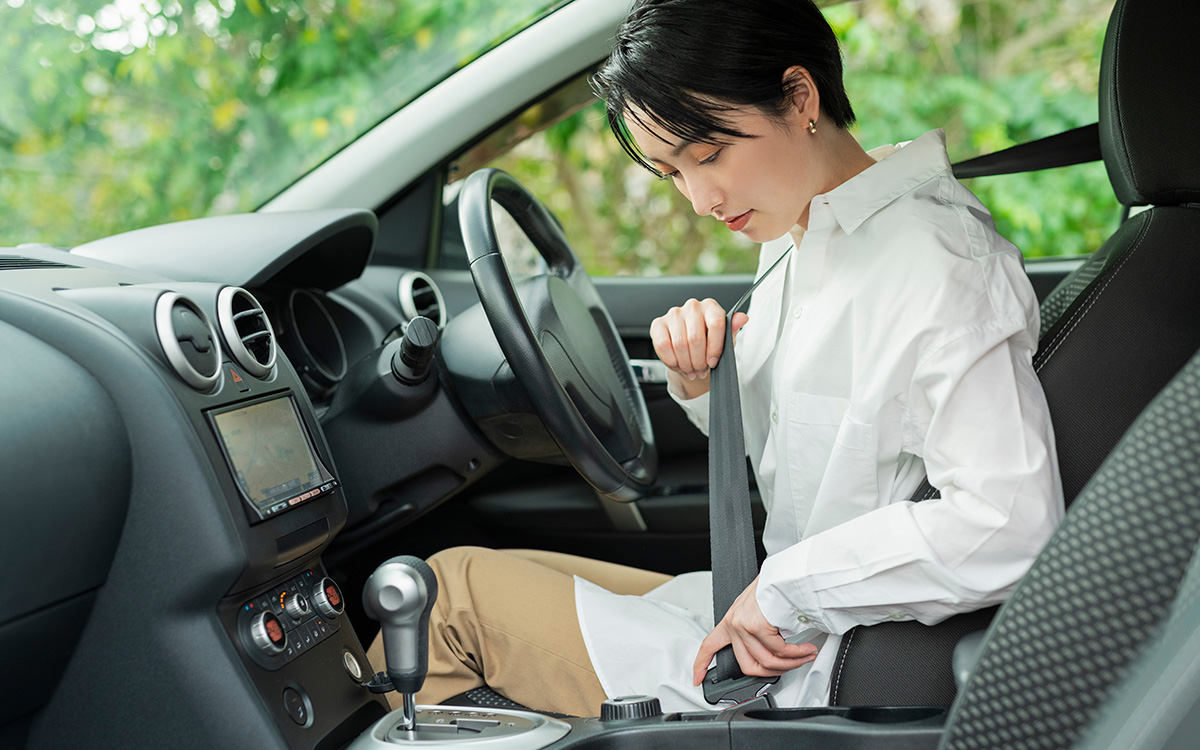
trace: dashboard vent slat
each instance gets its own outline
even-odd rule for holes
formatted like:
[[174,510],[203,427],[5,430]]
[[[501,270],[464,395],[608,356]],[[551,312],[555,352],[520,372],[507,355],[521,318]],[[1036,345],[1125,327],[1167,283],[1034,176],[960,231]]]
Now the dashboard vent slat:
[[222,333],[232,356],[249,374],[261,379],[268,377],[274,367],[277,349],[272,327],[264,309],[254,296],[244,289],[237,287],[224,287],[219,293],[217,302],[218,320]]
[[37,259],[14,255],[4,254],[0,254],[0,271],[7,270],[19,270],[65,268],[77,268],[79,267],[59,262]]

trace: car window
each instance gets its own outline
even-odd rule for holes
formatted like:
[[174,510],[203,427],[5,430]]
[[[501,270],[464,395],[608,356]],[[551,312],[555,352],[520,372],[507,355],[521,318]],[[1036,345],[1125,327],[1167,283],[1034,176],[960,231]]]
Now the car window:
[[[588,81],[590,70],[573,80],[542,101],[532,105],[448,165],[447,203],[451,205],[461,179],[483,165],[508,171],[555,213],[575,251],[591,275],[686,275],[696,273],[751,273],[756,266],[755,244],[714,221],[696,216],[691,205],[668,180],[660,180],[631,162],[609,131],[603,103],[594,98]],[[449,268],[462,267],[461,247],[448,243],[440,265]]]
[[0,246],[35,241],[66,246],[151,224],[254,209],[436,83],[563,2],[559,0],[196,0],[83,0],[67,3],[44,0],[0,0],[0,180]]
[[[911,140],[933,128],[944,128],[952,161],[959,161],[1096,122],[1099,61],[1105,26],[1115,0],[926,0],[875,0],[829,5],[823,9],[843,44],[846,84],[859,120],[852,130],[864,148]],[[586,73],[545,99],[524,110],[450,165],[447,181],[452,184],[478,166],[493,165],[513,174],[556,213],[589,272],[598,275],[672,275],[752,272],[757,262],[750,243],[712,219],[699,217],[669,182],[658,180],[631,162],[608,131],[602,104],[589,95]],[[974,179],[966,183],[992,211],[1001,232],[1032,258],[1085,254],[1094,251],[1119,223],[1120,211],[1101,162],[1031,173]]]

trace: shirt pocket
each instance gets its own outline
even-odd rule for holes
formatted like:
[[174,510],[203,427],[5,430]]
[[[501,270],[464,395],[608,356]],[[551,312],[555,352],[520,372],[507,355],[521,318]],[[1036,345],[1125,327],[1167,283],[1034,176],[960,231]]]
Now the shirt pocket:
[[789,480],[797,530],[800,538],[806,538],[870,511],[878,505],[878,486],[874,426],[850,417],[850,401],[840,398],[791,392],[789,396],[788,435],[788,454]]

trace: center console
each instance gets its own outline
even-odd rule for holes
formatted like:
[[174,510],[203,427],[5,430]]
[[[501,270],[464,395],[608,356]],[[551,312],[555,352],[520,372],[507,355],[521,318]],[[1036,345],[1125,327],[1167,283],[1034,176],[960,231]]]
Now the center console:
[[[298,372],[277,350],[274,330],[257,298],[242,288],[199,282],[172,284],[169,290],[151,285],[83,289],[69,292],[71,299],[108,318],[140,342],[147,352],[161,353],[168,385],[192,430],[184,442],[199,443],[195,455],[215,484],[210,491],[193,484],[187,490],[218,504],[205,509],[185,500],[186,493],[163,487],[159,505],[151,509],[165,546],[173,544],[181,551],[170,565],[194,575],[204,580],[177,606],[205,608],[194,621],[211,620],[212,600],[201,601],[209,580],[223,592],[215,610],[224,643],[219,651],[207,644],[198,659],[225,662],[243,677],[223,684],[226,695],[212,695],[214,704],[259,703],[275,727],[262,728],[291,748],[342,747],[388,711],[385,699],[362,686],[372,675],[365,653],[344,613],[345,595],[323,567],[320,554],[346,522],[346,502],[334,460]],[[187,515],[196,514],[223,532],[203,531]],[[154,312],[152,331],[143,324],[151,308]],[[178,456],[180,466],[192,456]]]

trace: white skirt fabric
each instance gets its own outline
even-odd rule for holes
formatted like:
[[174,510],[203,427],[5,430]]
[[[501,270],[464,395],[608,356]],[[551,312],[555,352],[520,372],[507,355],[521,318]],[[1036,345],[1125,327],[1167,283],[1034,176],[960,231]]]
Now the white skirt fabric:
[[[692,666],[702,641],[713,628],[711,572],[703,571],[680,575],[642,596],[617,595],[581,578],[575,577],[576,608],[582,634],[599,681],[609,698],[639,694],[658,696],[664,711],[674,712],[721,709],[706,702],[701,688],[692,685]],[[829,672],[835,659],[840,638],[811,629],[788,639],[795,643],[812,643],[820,649],[816,661],[785,674],[770,690],[779,706],[818,706],[828,704]]]

